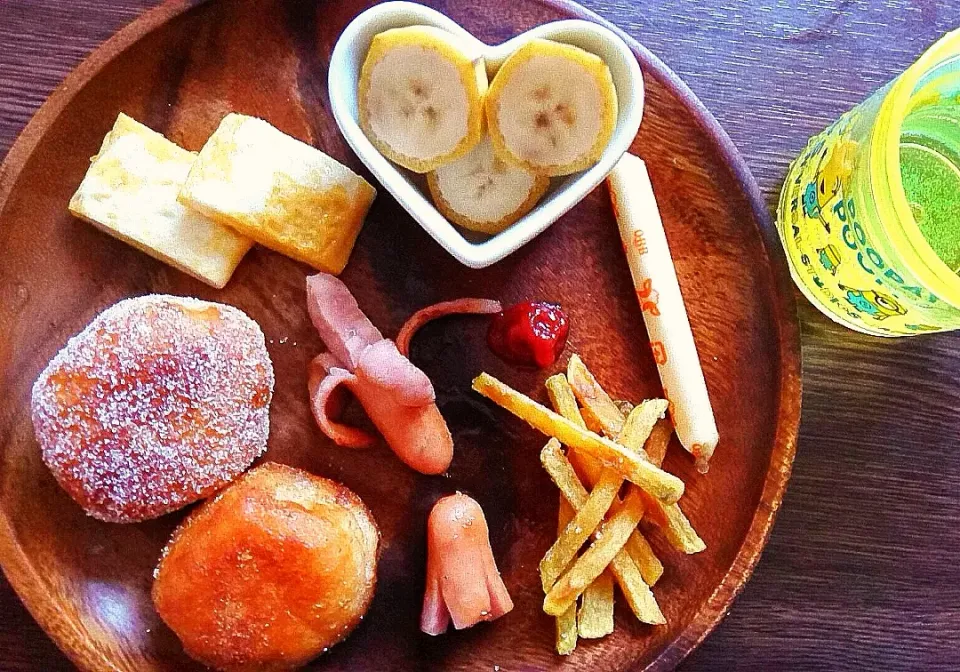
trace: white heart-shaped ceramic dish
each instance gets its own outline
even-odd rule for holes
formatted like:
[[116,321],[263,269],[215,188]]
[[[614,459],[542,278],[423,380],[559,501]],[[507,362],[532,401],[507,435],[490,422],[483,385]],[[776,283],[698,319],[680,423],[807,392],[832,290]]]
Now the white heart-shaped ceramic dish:
[[[537,236],[582,199],[603,180],[630,145],[638,132],[643,110],[643,79],[637,60],[627,45],[610,30],[588,21],[564,20],[539,26],[496,46],[486,45],[449,18],[435,10],[410,2],[388,2],[376,6],[357,16],[342,33],[334,48],[329,66],[328,87],[333,115],[348,144],[377,179],[427,232],[461,263],[474,268],[482,268],[497,262]],[[558,179],[544,199],[526,215],[502,232],[479,242],[471,242],[437,210],[414,180],[413,175],[387,160],[371,143],[360,128],[357,95],[360,70],[374,35],[388,29],[411,25],[429,25],[444,29],[461,37],[483,55],[491,79],[504,60],[524,43],[534,38],[544,38],[575,45],[600,56],[609,67],[618,96],[618,119],[612,138],[598,162],[589,169]]]

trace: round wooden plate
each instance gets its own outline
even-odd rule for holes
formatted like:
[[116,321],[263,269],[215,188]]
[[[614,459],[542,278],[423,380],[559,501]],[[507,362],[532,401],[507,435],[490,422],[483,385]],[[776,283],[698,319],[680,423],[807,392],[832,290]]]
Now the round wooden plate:
[[[258,247],[248,255],[225,290],[215,291],[70,217],[66,204],[119,111],[124,111],[190,149],[198,149],[226,112],[256,114],[364,173],[341,137],[327,108],[326,64],[337,35],[368,3],[253,0],[246,2],[172,2],[144,15],[94,52],[45,104],[10,151],[0,175],[0,561],[11,583],[40,624],[79,667],[97,670],[184,670],[196,668],[150,606],[149,590],[158,554],[182,513],[139,525],[109,525],[89,518],[60,490],[41,462],[29,415],[30,385],[53,354],[100,311],[124,297],[154,292],[195,296],[237,305],[263,325],[277,376],[268,458],[345,482],[369,504],[384,534],[377,596],[365,621],[349,639],[313,663],[324,670],[631,668],[667,668],[677,663],[719,622],[759,558],[784,491],[793,459],[800,407],[799,344],[793,296],[778,242],[755,183],[727,137],[695,97],[659,60],[627,36],[644,71],[648,94],[645,118],[632,150],[646,159],[654,182],[722,436],[709,476],[699,476],[678,444],[672,447],[665,466],[688,483],[682,506],[709,548],[698,556],[680,556],[653,533],[652,541],[667,570],[654,590],[670,625],[656,628],[638,624],[619,602],[616,633],[600,641],[582,641],[574,655],[564,659],[553,654],[553,620],[542,614],[537,562],[555,538],[557,494],[537,459],[545,438],[469,391],[470,378],[483,369],[542,400],[546,371],[525,373],[494,359],[484,344],[485,322],[480,318],[451,319],[426,327],[414,342],[413,359],[432,376],[458,448],[449,475],[429,478],[408,470],[384,447],[361,452],[338,449],[322,436],[311,418],[306,392],[306,364],[322,347],[305,314],[304,266]],[[635,400],[662,394],[605,189],[600,188],[549,230],[511,257],[486,270],[467,270],[441,250],[387,195],[380,193],[343,278],[381,331],[392,336],[409,314],[426,303],[463,296],[559,301],[573,321],[568,352],[578,352],[615,397]],[[436,497],[461,489],[475,496],[486,510],[496,557],[517,608],[492,624],[431,639],[417,630],[423,583],[425,516]],[[572,17],[600,19],[570,2],[511,0],[492,9],[482,0],[431,3],[491,44],[543,22]]]

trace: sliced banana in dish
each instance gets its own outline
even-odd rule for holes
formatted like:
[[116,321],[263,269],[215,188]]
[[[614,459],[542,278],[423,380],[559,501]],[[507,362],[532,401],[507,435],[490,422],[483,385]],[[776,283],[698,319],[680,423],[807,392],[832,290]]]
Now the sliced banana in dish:
[[425,26],[411,26],[384,31],[374,37],[361,70],[358,95],[360,125],[366,135],[384,156],[411,171],[425,173],[448,161],[461,157],[476,145],[483,133],[482,97],[488,85],[484,61],[479,53],[472,53],[455,36],[441,29]]
[[480,143],[460,159],[443,165],[427,175],[428,186],[435,205],[447,219],[467,229],[492,235],[499,233],[532,209],[549,187],[549,178],[505,162],[495,155],[489,136],[484,136]]
[[494,149],[498,156],[534,172],[552,176],[566,175],[587,168],[598,160],[612,136],[617,119],[617,95],[609,69],[601,58],[578,47],[542,39],[533,39],[508,57],[494,78],[485,99],[485,112]]

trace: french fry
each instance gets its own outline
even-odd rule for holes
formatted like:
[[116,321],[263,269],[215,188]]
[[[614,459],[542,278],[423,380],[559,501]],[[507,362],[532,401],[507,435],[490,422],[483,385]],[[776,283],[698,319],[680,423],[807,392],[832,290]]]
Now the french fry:
[[[572,604],[562,615],[555,618],[556,630],[556,652],[561,655],[570,655],[576,649],[578,633],[577,612],[576,604]],[[562,531],[574,516],[576,512],[561,494],[559,498],[558,523],[558,533]]]
[[[619,423],[612,421],[611,428],[619,424],[622,430],[617,442],[629,449],[635,449],[644,444],[655,450],[657,455],[653,456],[644,451],[643,455],[659,467],[662,463],[672,431],[671,422],[661,417],[666,410],[667,400],[650,400],[637,407],[648,409],[644,414],[632,413]],[[693,554],[703,551],[706,546],[677,504],[664,505],[653,497],[647,497],[647,518],[659,528],[672,546],[685,554]],[[568,366],[568,376],[572,370],[579,381],[580,387],[589,390],[589,396],[570,383],[574,396],[582,401],[588,399],[600,399],[608,418],[620,409],[606,407],[602,397],[609,398],[581,359],[574,354]],[[637,533],[638,538],[628,545],[629,553],[649,584],[653,585],[663,572],[663,567],[646,541]],[[584,417],[589,413],[590,405],[583,409]],[[650,401],[658,401],[656,406],[650,405]]]
[[[599,638],[613,631],[614,615],[613,575],[609,572],[605,572],[585,590],[581,598],[581,605],[573,627],[585,638]],[[563,373],[549,377],[545,382],[548,394],[555,411],[576,424],[585,426],[575,397]],[[574,467],[583,475],[590,486],[594,488],[603,470],[603,465],[588,456],[577,454],[575,450],[571,450],[571,456]],[[566,565],[556,570],[556,574],[544,588],[545,594]],[[562,619],[566,629],[569,609],[564,616],[557,619],[558,634]],[[561,496],[562,506],[569,506],[565,499]],[[564,526],[558,531],[558,540],[563,531]],[[569,639],[569,632],[565,631],[565,636]],[[576,632],[572,635],[575,641]],[[558,635],[558,649],[560,640]]]
[[546,471],[567,501],[575,511],[579,510],[588,499],[589,495],[566,456],[563,453],[560,442],[555,438],[550,438],[540,453],[541,463]]
[[662,419],[667,410],[668,402],[664,399],[651,399],[643,402],[630,413],[622,424],[620,433],[617,437],[618,443],[649,461],[649,457],[643,448],[657,422]]
[[482,373],[473,380],[473,389],[525,421],[536,429],[577,450],[581,450],[598,459],[630,481],[636,484],[656,498],[668,503],[675,503],[683,495],[684,485],[680,479],[659,469],[637,454],[624,448],[610,439],[596,435],[555,413],[485,373]]
[[674,431],[669,419],[664,418],[657,422],[645,444],[644,448],[651,462],[656,466],[661,467],[666,454],[670,439]]
[[678,550],[686,554],[694,554],[705,550],[706,545],[696,532],[692,525],[677,504],[666,506],[657,506],[657,502],[653,502],[653,511],[648,513],[647,519],[659,528],[671,545]]
[[546,553],[539,565],[544,593],[548,592],[570,563],[575,559],[580,548],[601,524],[606,514],[617,495],[623,482],[622,476],[611,470],[605,470],[592,491],[576,512],[574,517],[559,535],[556,541]]
[[556,631],[556,652],[561,655],[571,655],[576,649],[578,633],[577,620],[577,606],[573,602],[561,616],[555,617]]
[[[641,622],[653,624],[663,624],[665,620],[648,585],[644,582],[640,572],[634,562],[625,551],[618,552],[610,563],[610,567],[632,611]],[[544,467],[569,503],[577,510],[588,499],[588,493],[577,476],[571,464],[563,454],[560,442],[552,437],[541,451],[541,461]]]
[[[545,382],[547,392],[555,411],[572,422],[582,427],[586,427],[575,397],[564,374],[560,373],[549,377]],[[579,472],[585,476],[588,484],[592,487],[597,481],[603,468],[603,464],[589,456],[573,450],[572,455],[575,467]]]
[[584,591],[581,597],[581,605],[578,615],[578,627],[579,635],[586,639],[594,639],[603,637],[613,632],[614,628],[614,579],[612,573],[608,570],[600,574]]
[[644,581],[638,567],[626,552],[620,551],[610,563],[610,569],[622,591],[632,611],[639,621],[648,624],[659,625],[667,623],[648,584]]
[[[647,541],[639,531],[635,531],[628,542],[627,551],[639,570],[644,582],[649,586],[653,586],[663,574],[664,568]],[[546,383],[549,395],[556,410],[573,422],[580,417],[581,410],[577,408],[575,396],[564,374],[557,374],[547,379]],[[635,421],[628,426],[629,431],[621,434],[620,441],[626,448],[634,449],[643,444],[644,438],[641,423]],[[586,482],[593,487],[599,478],[599,471],[591,474],[589,469],[584,469],[577,459],[582,457],[575,451],[571,451],[570,459],[576,469],[587,476]],[[582,598],[582,609],[587,606],[588,601],[593,599],[594,592],[588,587]],[[627,415],[636,408],[631,404],[624,402],[628,408]],[[651,409],[656,416],[657,407]],[[608,608],[612,611],[612,602]],[[666,422],[662,419],[658,424]]]
[[[616,513],[604,523],[596,535],[596,541],[560,578],[544,599],[543,610],[552,615],[562,614],[579,596],[607,567],[621,551],[642,517],[645,507],[644,499],[637,493],[630,492]],[[662,613],[659,613],[659,621],[663,620]]]
[[570,358],[567,369],[567,378],[573,392],[580,404],[591,411],[607,436],[613,438],[619,435],[622,429],[624,421],[624,414],[607,393],[599,384],[594,376],[587,368],[577,354],[573,354]]
[[588,407],[583,407],[580,411],[583,420],[588,430],[597,434],[601,434],[609,436],[606,432],[602,421],[592,408]]
[[549,398],[556,412],[583,428],[587,427],[583,419],[573,391],[563,373],[558,373],[546,379],[545,384]]
[[630,537],[625,546],[626,551],[639,570],[644,582],[649,586],[654,586],[665,571],[663,565],[654,552],[648,541],[638,529]]
[[[504,398],[517,395],[505,403],[484,391],[480,376],[473,387],[536,428],[552,427],[551,439],[544,448],[540,459],[576,513],[559,529],[558,538],[541,563],[541,577],[545,592],[544,611],[557,616],[557,648],[572,652],[577,635],[586,638],[601,637],[613,631],[611,575],[619,583],[632,610],[643,623],[662,623],[666,622],[649,588],[663,575],[663,566],[642,534],[635,527],[646,511],[648,519],[662,529],[669,543],[687,553],[697,552],[705,546],[677,505],[666,503],[632,483],[623,503],[615,496],[624,478],[623,469],[616,470],[610,460],[594,460],[591,453],[566,440],[571,434],[565,426],[557,430],[551,413],[492,378],[493,394]],[[575,428],[601,431],[623,448],[658,467],[662,464],[672,433],[672,426],[665,418],[666,400],[649,400],[635,408],[625,402],[613,402],[577,355],[572,358],[567,372],[576,385],[560,373],[547,380],[548,394],[557,412]],[[595,521],[601,520],[608,505],[611,516],[596,531],[593,545],[579,558],[575,557]],[[576,632],[571,633],[570,618],[579,597],[581,601]],[[588,493],[577,476],[578,471],[594,492]],[[560,441],[568,443],[569,461],[562,453]],[[535,417],[532,422],[528,415],[532,403]]]
[[[646,517],[658,527],[672,546],[685,554],[694,554],[705,550],[706,546],[677,504],[665,505],[643,492],[648,507]],[[660,407],[658,406],[646,414],[632,413],[627,417],[619,442],[626,447],[633,448],[639,438],[657,451],[657,467],[661,463],[672,431],[668,420],[664,419],[655,420],[655,426],[648,425],[653,413]],[[643,537],[628,544],[628,550],[643,574],[649,585],[653,585],[662,573],[663,567]],[[662,402],[664,411],[667,402],[663,400],[655,400]],[[649,459],[655,460],[649,453],[645,453]],[[649,401],[637,408],[644,408]],[[654,437],[654,430],[659,436]]]
[[[642,448],[652,431],[667,409],[667,401],[660,399],[646,400],[629,412],[617,441],[623,446],[646,455]],[[639,531],[635,530],[628,540],[625,548],[639,570],[647,586],[654,586],[663,573],[664,569],[649,543]],[[648,500],[653,499],[641,491],[640,495]],[[647,504],[648,508],[657,504]],[[636,490],[636,485],[630,487]]]

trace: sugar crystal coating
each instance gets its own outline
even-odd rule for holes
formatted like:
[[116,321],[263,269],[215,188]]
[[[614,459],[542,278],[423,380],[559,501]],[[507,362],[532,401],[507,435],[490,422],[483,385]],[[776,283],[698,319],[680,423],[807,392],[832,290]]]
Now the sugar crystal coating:
[[102,313],[56,355],[32,387],[32,419],[44,461],[63,488],[92,516],[109,522],[131,522],[154,518],[211,495],[242,473],[266,448],[274,375],[260,327],[241,311],[230,306],[181,297],[152,295],[123,300]]

